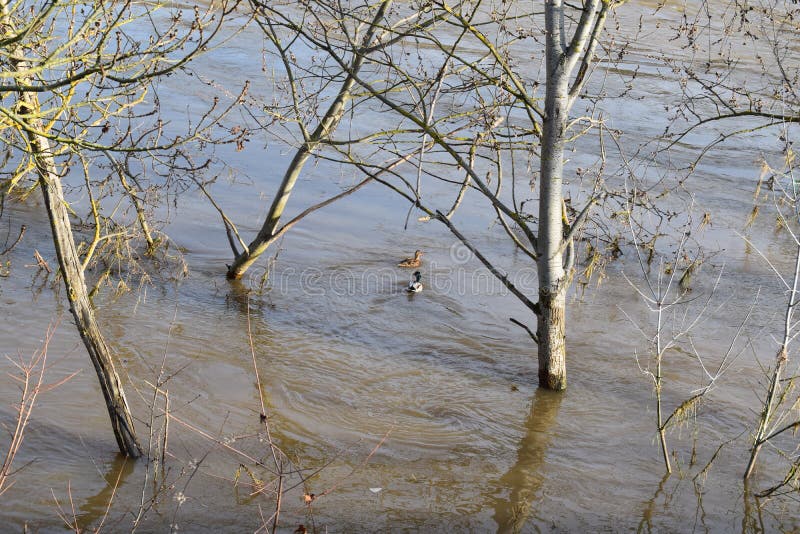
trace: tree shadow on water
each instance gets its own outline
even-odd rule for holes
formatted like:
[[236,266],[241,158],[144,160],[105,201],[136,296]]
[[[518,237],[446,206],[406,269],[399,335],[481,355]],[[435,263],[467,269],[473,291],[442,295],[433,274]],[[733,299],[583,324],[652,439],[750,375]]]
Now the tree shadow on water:
[[552,437],[552,431],[564,394],[538,388],[534,395],[529,416],[525,424],[526,431],[518,447],[517,460],[498,481],[499,490],[508,489],[509,493],[507,498],[498,498],[495,504],[494,518],[498,526],[497,533],[516,533],[520,531],[530,516],[540,495],[543,484],[546,478],[544,469],[547,451]]

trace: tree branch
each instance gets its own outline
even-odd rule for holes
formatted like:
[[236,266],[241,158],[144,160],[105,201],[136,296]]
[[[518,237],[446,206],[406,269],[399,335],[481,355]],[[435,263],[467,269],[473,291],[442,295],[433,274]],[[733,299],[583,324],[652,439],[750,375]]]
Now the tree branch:
[[509,318],[510,321],[524,329],[529,335],[534,342],[538,345],[539,341],[538,336],[533,332],[529,329],[529,327],[514,318]]
[[539,309],[537,304],[533,302],[525,295],[508,279],[507,275],[503,273],[492,264],[453,224],[444,214],[437,210],[435,218],[445,224],[449,229],[473,254],[477,258],[484,264],[496,278],[502,282],[507,289],[511,292],[527,307],[532,311],[537,314]]

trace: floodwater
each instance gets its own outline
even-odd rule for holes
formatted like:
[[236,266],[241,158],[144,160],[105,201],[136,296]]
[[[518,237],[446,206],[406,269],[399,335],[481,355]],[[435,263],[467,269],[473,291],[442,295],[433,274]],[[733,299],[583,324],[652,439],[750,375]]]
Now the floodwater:
[[[762,155],[775,156],[780,148],[772,136],[765,134],[717,147],[686,184],[713,223],[695,236],[714,253],[694,279],[690,318],[703,307],[720,272],[720,282],[691,341],[710,373],[720,364],[748,310],[753,309],[730,363],[694,416],[667,434],[675,473],[666,478],[657,442],[653,385],[646,373],[648,342],[632,321],[652,336],[656,321],[626,279],[644,284],[632,249],[583,291],[572,291],[568,311],[568,391],[554,393],[537,389],[536,346],[508,317],[534,323],[524,310],[441,225],[412,221],[404,230],[407,206],[378,185],[371,185],[299,223],[270,255],[280,250],[265,288],[256,292],[265,261],[241,284],[231,284],[223,277],[230,254],[220,217],[195,190],[183,194],[165,229],[189,265],[186,278],[154,277],[150,284],[116,296],[109,291],[99,300],[98,315],[121,363],[140,438],[146,443],[154,382],[168,392],[171,417],[165,465],[127,462],[118,456],[94,373],[69,317],[62,289],[35,272],[34,249],[55,263],[39,200],[7,204],[0,231],[14,233],[26,223],[26,238],[9,256],[12,276],[0,278],[0,354],[29,356],[40,346],[50,323],[56,328],[48,349],[50,383],[77,371],[71,380],[39,396],[10,487],[0,498],[0,531],[61,531],[74,522],[81,529],[210,532],[250,532],[267,525],[276,505],[272,493],[255,491],[254,479],[269,482],[273,465],[260,417],[259,386],[252,366],[257,364],[271,435],[289,460],[280,517],[281,531],[292,532],[300,523],[321,532],[662,531],[799,531],[800,515],[793,500],[757,501],[746,492],[741,480],[765,382],[760,366],[771,364],[781,332],[783,291],[766,261],[739,237],[743,233],[784,274],[792,269],[794,246],[766,214],[745,231]],[[611,99],[602,106],[633,146],[664,130],[663,99],[674,98],[677,81],[652,58],[670,42],[642,38],[622,64],[595,73],[609,80],[629,69],[641,68],[629,99]],[[290,151],[272,138],[266,146],[258,140],[239,153],[224,153],[237,180],[220,180],[212,190],[247,239],[255,235]],[[526,257],[513,249],[476,198],[468,198],[455,222],[533,296],[536,278]],[[664,402],[668,413],[709,381],[686,342],[665,358]],[[289,205],[293,214],[359,180],[323,163],[308,166]],[[261,66],[247,34],[218,51],[226,63],[202,63],[206,76],[248,77]],[[393,265],[416,249],[424,250],[424,292],[409,297],[401,290],[411,276]],[[782,479],[784,466],[773,451],[765,450],[751,487],[757,492]],[[680,19],[681,10],[633,3],[623,21]],[[10,426],[18,391],[9,375],[0,376],[0,422]],[[673,150],[672,159],[690,161],[713,134],[690,137]],[[163,396],[157,397],[154,431],[161,432]],[[186,89],[176,82],[162,91],[164,101]],[[758,65],[744,57],[741,68],[756,74]],[[308,507],[303,493],[317,495]],[[705,476],[695,477],[713,457]]]

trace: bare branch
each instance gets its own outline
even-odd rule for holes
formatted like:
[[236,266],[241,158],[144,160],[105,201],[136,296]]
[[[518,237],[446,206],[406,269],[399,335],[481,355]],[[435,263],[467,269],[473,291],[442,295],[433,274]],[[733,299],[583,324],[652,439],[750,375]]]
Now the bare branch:
[[538,304],[533,302],[523,293],[508,279],[507,275],[498,269],[459,231],[451,221],[440,212],[436,210],[436,219],[446,225],[449,229],[472,253],[475,257],[479,259],[490,272],[529,309],[538,315],[539,311]]
[[509,318],[510,321],[524,329],[529,335],[534,342],[534,343],[538,344],[539,340],[538,341],[538,336],[533,332],[532,332],[528,326],[517,320],[514,318]]

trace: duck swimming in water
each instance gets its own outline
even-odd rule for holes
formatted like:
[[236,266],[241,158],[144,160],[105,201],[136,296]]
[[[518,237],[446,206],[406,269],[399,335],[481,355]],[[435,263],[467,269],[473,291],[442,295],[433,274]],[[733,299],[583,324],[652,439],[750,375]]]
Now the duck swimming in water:
[[413,278],[409,285],[406,289],[406,292],[412,293],[421,292],[423,288],[423,284],[421,282],[421,274],[418,270],[413,274]]
[[420,250],[416,250],[413,258],[406,258],[401,261],[398,265],[398,267],[410,268],[419,267],[421,264],[421,257],[424,253]]

